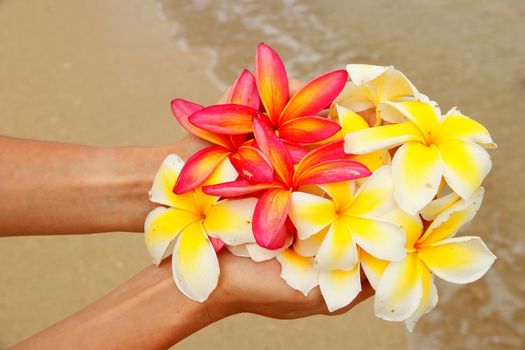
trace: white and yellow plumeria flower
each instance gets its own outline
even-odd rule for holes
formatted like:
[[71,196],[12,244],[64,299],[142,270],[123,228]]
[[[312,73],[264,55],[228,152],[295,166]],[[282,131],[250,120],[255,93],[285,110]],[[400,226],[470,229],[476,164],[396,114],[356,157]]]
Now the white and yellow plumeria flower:
[[[390,217],[403,224],[407,233],[407,255],[403,260],[394,262],[381,261],[372,257],[366,261],[372,264],[366,267],[363,263],[363,268],[371,284],[376,290],[374,305],[376,315],[384,319],[392,321],[405,321],[408,329],[412,331],[418,319],[437,305],[438,296],[434,281],[434,274],[449,282],[462,284],[472,282],[482,277],[490,267],[496,258],[479,237],[468,236],[464,237],[453,237],[463,225],[474,217],[482,201],[483,189],[481,188],[468,200],[459,199],[436,216],[427,229],[423,231],[423,225],[418,215],[409,215],[399,210],[389,213]],[[433,206],[445,208],[442,203]]]
[[[169,155],[162,164],[155,178],[150,194],[151,201],[169,207],[158,207],[149,214],[145,223],[145,238],[146,244],[155,264],[159,265],[171,242],[175,241],[172,260],[173,277],[178,288],[188,297],[199,302],[205,301],[218,284],[219,265],[216,253],[208,236],[217,238],[229,245],[234,245],[255,242],[251,227],[251,222],[257,198],[218,201],[218,197],[209,196],[203,193],[200,187],[180,195],[173,194],[173,189],[184,163],[177,155]],[[227,158],[206,180],[205,185],[234,180],[238,175]]]
[[479,123],[463,115],[454,108],[442,118],[439,114],[439,110],[432,104],[418,101],[407,101],[405,102],[384,102],[379,107],[381,116],[386,120],[397,124],[376,127],[350,133],[345,136],[345,152],[352,154],[366,154],[379,149],[387,149],[402,145],[396,152],[392,160],[392,172],[394,179],[394,197],[401,208],[408,213],[415,214],[433,199],[438,191],[443,177],[449,187],[464,199],[468,199],[479,187],[491,168],[490,157],[484,148],[491,148],[495,146],[487,129]]
[[[392,192],[393,186],[389,166],[381,167],[369,177],[356,192],[354,181],[350,181],[321,185],[322,189],[332,198],[327,198],[303,192],[293,192],[289,215],[297,230],[298,242],[293,246],[297,253],[302,254],[307,258],[314,255],[313,266],[320,271],[319,278],[320,287],[328,307],[332,311],[348,305],[360,290],[358,246],[368,253],[383,260],[394,261],[403,259],[405,255],[405,232],[401,226],[386,220],[381,216],[395,208]],[[343,292],[340,288],[347,290],[358,291],[355,293]]]
[[[377,107],[381,102],[388,101],[398,101],[409,98],[413,99],[422,97],[412,83],[399,71],[390,66],[380,66],[361,64],[348,64],[346,68],[351,81],[348,83],[335,101],[338,104],[350,109],[355,112],[361,112],[372,109],[377,112]],[[375,125],[380,125],[382,120],[376,112],[376,118]]]

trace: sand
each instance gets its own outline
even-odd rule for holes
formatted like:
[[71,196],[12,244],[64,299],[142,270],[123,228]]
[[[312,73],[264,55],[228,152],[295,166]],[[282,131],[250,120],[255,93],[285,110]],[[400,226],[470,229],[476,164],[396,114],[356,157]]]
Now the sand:
[[[308,30],[304,24],[285,23],[281,1],[269,1],[268,9],[251,8],[263,17],[252,27],[240,17],[230,18],[223,26],[215,14],[233,5],[233,1],[201,2],[201,9],[182,1],[52,0],[30,1],[0,0],[0,134],[38,139],[99,145],[152,145],[172,143],[184,134],[170,115],[169,100],[179,96],[205,104],[212,103],[237,70],[251,63],[254,45],[262,38],[278,48],[292,64],[292,73],[309,78],[319,70],[330,69],[349,60],[396,65],[405,71],[419,88],[439,101],[446,108],[458,105],[489,127],[501,148],[493,153],[494,169],[486,182],[487,196],[479,216],[463,233],[481,236],[500,258],[486,279],[464,288],[440,284],[440,306],[418,326],[414,335],[408,336],[403,326],[374,318],[371,302],[364,303],[345,316],[317,317],[294,321],[277,321],[251,315],[237,315],[207,328],[178,344],[179,349],[285,349],[359,349],[367,347],[374,349],[518,349],[523,347],[525,311],[523,273],[525,244],[519,218],[524,209],[524,184],[519,181],[525,169],[523,154],[525,72],[523,47],[518,46],[525,6],[517,0],[471,7],[469,1],[431,3],[408,1],[405,13],[389,2],[342,6],[344,1],[315,2],[309,7],[294,6],[290,17],[298,23],[301,17],[323,25],[308,37],[295,27]],[[150,263],[140,234],[111,233],[100,235],[0,239],[0,348],[7,347],[80,309],[130,277]],[[269,32],[258,22],[273,21],[281,36]],[[228,42],[227,32],[246,34]],[[294,40],[308,43],[299,48],[291,44]],[[286,30],[291,37],[281,40]],[[320,20],[306,16],[313,12]],[[161,18],[158,4],[163,5]]]

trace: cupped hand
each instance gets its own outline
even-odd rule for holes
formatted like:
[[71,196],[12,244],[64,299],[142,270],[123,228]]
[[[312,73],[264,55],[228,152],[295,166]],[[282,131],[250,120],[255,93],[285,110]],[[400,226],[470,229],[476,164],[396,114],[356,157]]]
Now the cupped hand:
[[245,312],[257,314],[278,319],[294,319],[318,314],[333,315],[340,314],[348,311],[361,302],[373,295],[373,290],[367,281],[363,281],[363,289],[353,302],[346,307],[333,313],[329,312],[322,297],[319,287],[313,288],[306,297],[300,292],[291,288],[280,276],[281,270],[280,264],[274,259],[263,262],[255,262],[248,258],[237,257],[227,251],[223,251],[219,255],[221,270],[219,285],[210,298],[210,309],[226,315]]

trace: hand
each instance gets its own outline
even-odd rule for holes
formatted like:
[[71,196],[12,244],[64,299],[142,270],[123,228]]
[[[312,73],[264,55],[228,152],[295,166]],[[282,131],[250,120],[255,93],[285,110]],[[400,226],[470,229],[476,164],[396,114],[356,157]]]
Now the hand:
[[264,262],[255,262],[247,258],[237,257],[226,251],[219,253],[219,259],[221,271],[219,285],[207,302],[209,312],[213,318],[219,319],[235,313],[247,312],[279,319],[294,319],[318,314],[333,315],[345,313],[361,302],[373,295],[373,290],[367,280],[363,281],[363,290],[350,305],[333,313],[329,312],[322,297],[319,287],[314,288],[306,297],[298,291],[291,288],[280,276],[281,268],[279,263],[274,259]]

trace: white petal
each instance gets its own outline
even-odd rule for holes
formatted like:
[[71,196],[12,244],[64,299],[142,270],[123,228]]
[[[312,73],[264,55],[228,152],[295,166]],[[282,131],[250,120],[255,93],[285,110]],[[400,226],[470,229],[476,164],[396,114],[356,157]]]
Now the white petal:
[[377,287],[374,303],[374,307],[376,316],[391,321],[402,321],[408,319],[416,310],[420,304],[422,296],[422,266],[416,254],[408,254],[404,260],[390,263],[385,270]]
[[276,257],[281,265],[281,276],[287,283],[291,287],[303,293],[305,296],[308,295],[309,291],[319,284],[319,273],[313,267],[313,258],[302,257],[294,252],[293,249],[287,249],[280,255]]
[[449,282],[461,284],[469,283],[477,280],[485,274],[494,262],[496,257],[487,247],[479,237],[456,237],[431,244],[427,246],[419,247],[418,252],[421,259],[429,268],[434,273],[439,277]]
[[204,232],[200,222],[195,222],[182,231],[178,239],[175,246],[172,259],[172,264],[173,276],[176,284],[180,291],[190,299],[200,302],[204,302],[217,286],[219,275],[219,262],[213,246]]
[[320,289],[329,311],[333,312],[350,304],[361,291],[362,290],[361,285],[359,264],[356,264],[354,268],[350,271],[336,270],[320,271],[319,276],[319,283]]
[[224,200],[210,206],[205,213],[205,218],[203,222],[203,226],[208,235],[220,239],[228,245],[236,245],[246,243],[254,243],[255,239],[253,235],[252,226],[252,220],[255,207],[257,203],[257,198],[245,198],[239,199]]
[[149,213],[145,221],[144,229],[145,235],[145,242],[148,250],[153,260],[154,264],[159,265],[161,261],[166,255],[166,251],[169,245],[184,228],[193,222],[199,220],[199,216],[181,209],[173,208],[158,207]]
[[357,262],[358,258],[357,253],[357,247],[347,224],[344,219],[338,218],[331,224],[327,234],[323,241],[315,258],[315,266],[317,269],[330,270],[334,270],[338,269],[345,270],[349,270],[353,268]]
[[297,230],[297,233],[300,239],[305,239],[320,231],[331,223],[336,217],[336,211],[334,203],[330,200],[322,197],[303,192],[293,192],[291,196],[291,203],[289,211],[289,216]]
[[391,70],[394,68],[391,66],[382,66],[363,64],[349,64],[345,67],[351,80],[354,84],[359,85],[372,80],[376,78],[380,75],[389,70]]
[[392,162],[392,173],[394,181],[394,197],[401,208],[409,214],[415,214],[429,203],[434,197],[438,191],[443,172],[443,167],[441,158],[438,150],[434,145],[428,146],[414,142],[410,142],[400,147],[394,156]]

